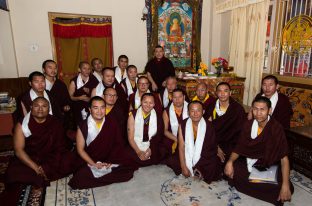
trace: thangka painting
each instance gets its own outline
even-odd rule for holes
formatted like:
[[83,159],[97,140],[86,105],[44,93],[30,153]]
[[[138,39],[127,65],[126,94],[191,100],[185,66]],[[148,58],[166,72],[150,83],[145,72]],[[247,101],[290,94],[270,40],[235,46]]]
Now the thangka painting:
[[192,72],[196,71],[201,60],[200,46],[202,11],[202,0],[145,0],[145,5],[148,10],[147,21],[146,19],[147,27],[148,57],[152,58],[154,54],[154,49],[157,45],[161,45],[164,48],[165,56],[171,60],[175,68]]
[[164,2],[162,6],[158,8],[158,43],[163,47],[165,52],[165,56],[170,59],[175,67],[191,67],[192,51],[192,14],[192,10],[187,2],[182,3],[180,2]]

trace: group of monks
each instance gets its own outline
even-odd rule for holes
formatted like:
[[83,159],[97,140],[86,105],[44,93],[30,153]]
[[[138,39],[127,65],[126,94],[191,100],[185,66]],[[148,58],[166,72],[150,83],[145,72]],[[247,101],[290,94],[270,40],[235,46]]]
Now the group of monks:
[[[52,60],[47,60],[42,64],[43,73],[36,71],[29,75],[30,89],[18,98],[18,103],[16,112],[17,122],[14,133],[14,143],[15,157],[11,160],[6,173],[6,187],[16,183],[29,184],[38,187],[48,186],[49,182],[73,174],[68,184],[74,189],[98,187],[113,183],[128,181],[139,167],[161,164],[167,165],[178,175],[197,178],[209,183],[224,178],[240,192],[279,206],[290,199],[293,189],[289,176],[288,148],[284,130],[289,127],[292,110],[288,98],[278,92],[278,79],[271,75],[262,79],[262,91],[254,100],[248,114],[243,107],[231,97],[231,86],[223,81],[216,86],[215,96],[209,93],[207,85],[201,82],[197,85],[195,98],[189,100],[184,91],[177,87],[177,80],[173,74],[156,79],[153,75],[158,73],[149,66],[154,63],[155,69],[167,61],[163,55],[163,49],[158,47],[155,51],[155,58],[147,64],[147,75],[138,76],[136,66],[128,64],[128,57],[122,54],[118,59],[118,66],[114,68],[104,67],[101,59],[95,58],[90,63],[83,61],[79,63],[79,74],[71,80],[68,89],[64,83],[57,78],[57,64]],[[258,183],[251,183],[248,178],[253,167],[266,169],[273,165],[278,165],[278,184]],[[68,146],[67,130],[70,113],[76,126],[73,147]]]

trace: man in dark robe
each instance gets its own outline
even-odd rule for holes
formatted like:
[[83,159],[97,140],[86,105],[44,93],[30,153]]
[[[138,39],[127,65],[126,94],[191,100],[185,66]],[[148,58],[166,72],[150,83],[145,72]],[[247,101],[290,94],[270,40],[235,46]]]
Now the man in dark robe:
[[218,98],[215,104],[211,107],[205,112],[205,116],[211,121],[216,132],[216,139],[218,147],[218,156],[220,159],[220,173],[222,173],[224,169],[224,165],[227,161],[232,151],[235,146],[240,134],[241,130],[241,126],[245,122],[246,118],[246,114],[243,107],[231,97],[231,90],[230,85],[226,82],[220,82],[216,88],[216,94]]
[[98,81],[95,76],[91,74],[91,68],[89,63],[84,61],[82,61],[79,65],[79,74],[74,78],[70,80],[69,90],[69,94],[71,99],[73,102],[72,104],[73,108],[73,112],[76,125],[77,125],[83,120],[87,117],[89,111],[88,107],[88,103],[90,99],[91,95],[91,91],[95,88],[98,83]]
[[138,78],[137,75],[137,67],[134,65],[130,65],[126,68],[127,76],[127,77],[122,80],[120,84],[123,88],[125,92],[128,97],[133,93],[135,93],[137,90],[137,82]]
[[[129,162],[125,153],[123,142],[118,125],[113,118],[105,118],[105,101],[100,97],[96,96],[91,98],[90,103],[90,116],[79,125],[77,136],[77,151],[79,156],[75,161],[73,169],[78,168],[71,179],[68,184],[74,189],[80,189],[98,187],[118,182],[122,182],[130,180],[133,176],[134,168],[130,166],[125,166],[126,162]],[[101,173],[99,176],[95,171],[99,172],[99,170],[111,170],[106,173]]]
[[116,105],[118,105],[123,109],[126,111],[129,105],[127,98],[128,100],[128,98],[126,94],[121,86],[117,81],[115,77],[115,73],[114,69],[109,67],[105,67],[103,70],[103,81],[98,83],[98,85],[92,91],[91,97],[92,96],[98,96],[102,97],[105,89],[110,87],[115,89],[117,93],[118,97],[118,99],[116,103]]
[[50,109],[49,113],[60,119],[62,119],[61,109],[55,98],[49,91],[45,90],[46,85],[45,82],[45,77],[41,72],[35,71],[36,72],[32,72],[29,76],[29,84],[31,88],[23,94],[17,98],[17,108],[15,114],[15,119],[16,123],[20,118],[22,118],[30,111],[32,102],[35,98],[40,97],[44,97],[48,100],[50,105]]
[[175,76],[169,76],[166,80],[166,84],[165,88],[161,89],[160,92],[160,98],[162,102],[163,108],[167,108],[172,102],[172,94],[173,90],[177,88],[177,80]]
[[220,179],[220,175],[217,170],[217,147],[216,143],[215,132],[213,128],[211,123],[203,118],[203,106],[201,102],[197,101],[192,101],[188,106],[189,115],[190,117],[182,121],[181,125],[179,127],[178,140],[179,156],[179,160],[172,161],[170,165],[171,167],[177,175],[181,174],[186,177],[192,177],[196,176],[200,179],[202,179],[209,184],[211,182]]
[[[150,83],[147,77],[145,76],[140,76],[138,79],[138,84],[137,82],[138,87],[137,91],[129,96],[129,111],[131,111],[135,109],[138,109],[141,104],[141,99],[142,95],[146,93],[150,93],[149,87],[150,85]],[[160,97],[158,93],[152,92],[154,93],[152,93],[154,97],[155,106],[154,108],[159,115],[162,115],[163,109],[161,102]]]
[[198,83],[196,87],[196,95],[197,96],[193,97],[192,101],[198,101],[202,102],[204,109],[204,116],[206,119],[206,111],[208,111],[210,107],[214,105],[216,100],[213,96],[208,94],[208,88],[206,84],[204,83]]
[[99,83],[100,82],[101,82],[103,78],[102,69],[103,71],[103,61],[99,58],[95,57],[97,58],[93,58],[91,61],[91,65],[93,69],[93,73],[94,77],[96,77]]
[[163,133],[163,124],[161,116],[155,111],[154,106],[155,106],[154,95],[150,93],[144,93],[141,98],[142,105],[137,109],[131,111],[129,115],[127,124],[128,130],[128,139],[130,146],[128,149],[129,154],[137,167],[142,167],[160,163],[159,148]]
[[172,63],[168,58],[164,57],[164,50],[161,46],[157,45],[155,49],[155,54],[154,52],[155,57],[148,62],[145,67],[145,71],[149,80],[151,83],[151,87],[152,91],[157,92],[158,92],[163,88],[165,87],[165,80],[170,76],[175,76],[175,71],[174,67]]
[[16,156],[12,159],[6,172],[6,184],[12,184],[16,183],[25,184],[29,184],[38,187],[48,186],[50,181],[57,179],[58,175],[59,163],[61,155],[65,148],[63,132],[63,127],[59,120],[53,116],[49,115],[49,102],[43,97],[37,97],[32,103],[31,108],[31,112],[27,114],[24,118],[19,121],[16,126],[14,136],[14,147]]
[[[229,184],[234,185],[237,190],[251,196],[276,205],[283,205],[283,202],[290,200],[293,187],[289,179],[289,173],[288,146],[283,127],[274,118],[269,116],[271,108],[271,103],[268,98],[260,96],[255,99],[252,104],[252,110],[254,118],[255,119],[245,122],[239,139],[225,167],[225,173],[229,178]],[[278,165],[277,176],[277,184],[259,183],[254,183],[249,181],[250,172],[255,168],[257,168],[261,171],[272,166],[273,165]]]
[[[272,104],[272,117],[274,117],[285,129],[290,128],[290,120],[293,113],[292,107],[287,96],[277,91],[279,86],[278,80],[275,76],[271,75],[268,75],[262,79],[262,92],[255,97],[264,96],[268,98],[269,98]],[[248,115],[248,119],[251,120],[252,118],[252,111],[250,111]]]
[[127,128],[127,124],[128,112],[121,108],[120,107],[119,105],[116,105],[116,102],[118,98],[116,90],[113,88],[105,88],[104,93],[104,99],[106,106],[105,118],[108,119],[108,118],[112,118],[118,123],[119,129],[121,132],[121,136],[124,137],[124,144],[126,144],[128,145],[127,133],[126,132]]
[[121,83],[122,80],[127,77],[127,74],[126,69],[128,66],[129,59],[128,58],[126,55],[120,55],[118,58],[118,63],[117,61],[118,66],[114,67],[115,77],[116,81],[119,83]]
[[161,152],[161,156],[165,158],[164,162],[162,163],[166,164],[166,160],[167,158],[171,158],[172,155],[177,155],[177,151],[178,133],[178,129],[183,120],[189,117],[188,115],[188,111],[187,107],[188,103],[185,100],[185,96],[182,89],[177,88],[179,89],[174,89],[172,93],[172,104],[171,104],[163,111],[164,133],[164,137],[162,140],[161,149],[160,147]]

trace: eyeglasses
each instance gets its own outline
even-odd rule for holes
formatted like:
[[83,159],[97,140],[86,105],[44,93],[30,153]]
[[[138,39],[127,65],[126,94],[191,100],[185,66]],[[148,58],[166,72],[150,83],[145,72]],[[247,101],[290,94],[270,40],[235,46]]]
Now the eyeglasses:
[[117,97],[117,94],[114,95],[110,94],[104,94],[104,96],[112,97],[116,98],[114,97]]

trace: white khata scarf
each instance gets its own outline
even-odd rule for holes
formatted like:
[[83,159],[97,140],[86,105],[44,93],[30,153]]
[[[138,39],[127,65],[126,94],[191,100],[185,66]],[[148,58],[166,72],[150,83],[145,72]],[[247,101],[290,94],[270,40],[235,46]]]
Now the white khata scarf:
[[[278,92],[276,91],[271,97],[270,99],[271,103],[272,113],[273,115],[273,113],[278,101]],[[264,96],[264,95],[265,94],[261,95]]]
[[[172,134],[176,136],[177,137],[179,125],[178,120],[176,116],[175,109],[173,104],[171,104],[169,108],[169,114],[171,130],[172,130]],[[188,115],[188,111],[187,106],[188,108],[188,104],[185,100],[184,102],[182,116],[182,118],[183,120],[189,117]]]
[[[139,91],[138,88],[135,94],[135,108],[133,109],[138,109],[141,105],[141,97],[139,95]],[[148,89],[146,93],[150,93],[150,89],[149,91]]]
[[[51,103],[48,95],[45,90],[44,93],[44,98],[48,100],[49,104],[49,114],[52,115],[53,115]],[[31,101],[32,101],[38,97],[38,96],[34,90],[32,89],[30,89],[30,95]]]
[[201,119],[198,125],[197,137],[195,143],[194,142],[194,136],[192,122],[191,118],[189,118],[186,123],[185,134],[185,157],[186,165],[190,172],[193,177],[194,175],[193,168],[199,160],[201,156],[201,153],[205,136],[206,132],[206,123],[203,117]]
[[[130,81],[128,77],[126,77],[125,84],[126,82],[128,97],[133,93],[133,91],[132,86]],[[138,78],[136,78],[135,82],[137,83]]]
[[[141,151],[146,151],[150,146],[150,141],[144,142],[143,141],[144,123],[144,121],[142,107],[140,107],[137,111],[135,118],[135,125],[134,140]],[[157,133],[157,117],[156,113],[154,109],[152,109],[150,116],[149,122],[149,126],[148,133],[149,140],[151,140],[153,136]]]
[[53,85],[49,80],[45,78],[46,88],[45,89],[49,91],[52,89]]
[[[103,83],[103,81],[101,81],[101,83],[100,81],[96,87],[96,96],[100,96],[101,97],[102,96],[105,89],[105,87]],[[115,84],[114,82],[113,88],[115,88]]]
[[88,130],[88,135],[86,140],[86,144],[88,147],[90,143],[97,137],[101,130],[105,122],[105,118],[103,118],[101,125],[102,126],[98,129],[97,125],[96,127],[96,123],[95,121],[92,117],[91,115],[90,115],[87,120]]
[[82,79],[80,72],[77,78],[77,90],[84,86],[89,80],[89,76],[86,82],[84,83]]
[[167,88],[165,88],[163,96],[163,106],[165,109],[168,105],[170,100],[169,101],[169,96]]
[[218,98],[215,104],[215,110],[217,114],[219,117],[225,114],[226,112],[227,111],[223,111],[220,109],[220,105],[219,100]]
[[97,79],[99,82],[102,82],[102,77],[95,71],[94,70],[93,74]]
[[121,75],[121,70],[119,66],[117,66],[115,70],[115,77],[119,84],[124,78],[128,77],[127,76],[127,72],[125,70],[124,73],[125,74]]
[[[257,120],[254,119],[253,122],[251,130],[251,138],[253,139],[257,138],[258,134],[258,130],[259,126]],[[247,168],[250,173],[252,170],[253,165],[257,162],[258,159],[247,158]],[[268,121],[270,120],[270,116],[268,116]]]
[[32,135],[32,134],[29,128],[28,123],[29,125],[30,116],[30,112],[28,112],[25,116],[22,122],[22,131],[25,137],[26,138]]

